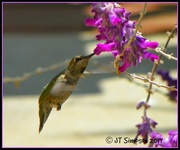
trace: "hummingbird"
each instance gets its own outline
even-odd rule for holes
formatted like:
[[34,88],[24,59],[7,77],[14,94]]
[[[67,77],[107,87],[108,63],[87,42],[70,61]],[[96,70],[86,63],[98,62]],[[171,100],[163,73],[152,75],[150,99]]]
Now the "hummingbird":
[[57,111],[61,110],[61,107],[64,102],[68,99],[75,88],[76,85],[78,81],[82,75],[86,68],[90,59],[94,54],[93,52],[92,54],[85,56],[76,56],[73,58],[72,59],[69,64],[68,67],[58,74],[46,85],[42,91],[38,101],[39,105],[39,117],[40,121],[39,128],[39,133],[40,133],[44,125],[47,120],[49,115],[51,112],[52,108],[56,108]]

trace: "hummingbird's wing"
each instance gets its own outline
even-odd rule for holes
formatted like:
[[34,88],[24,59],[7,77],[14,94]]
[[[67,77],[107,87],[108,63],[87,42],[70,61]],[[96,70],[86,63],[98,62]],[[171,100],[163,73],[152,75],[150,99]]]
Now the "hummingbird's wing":
[[40,119],[39,132],[40,133],[49,115],[52,109],[52,108],[45,100],[43,103],[39,103],[39,117]]

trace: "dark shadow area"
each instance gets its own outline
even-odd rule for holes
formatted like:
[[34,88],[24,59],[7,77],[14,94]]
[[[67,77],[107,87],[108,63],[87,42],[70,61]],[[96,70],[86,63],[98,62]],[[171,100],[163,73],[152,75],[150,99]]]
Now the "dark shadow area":
[[[65,64],[56,70],[33,76],[30,78],[20,83],[20,88],[15,87],[13,83],[4,84],[4,95],[24,95],[39,94],[45,85],[57,74],[66,68],[67,64],[63,63],[68,59],[69,60],[77,55],[85,55],[83,50],[83,46],[85,43],[77,38],[77,34],[66,34],[64,35],[54,35],[34,36],[36,35],[26,36],[21,35],[13,36],[5,36],[4,41],[4,77],[14,77],[21,76],[25,73],[28,73],[34,71],[39,67],[46,67],[56,63],[60,63]],[[88,66],[86,70],[92,73],[92,74],[86,76],[86,79],[80,79],[77,85],[77,89],[72,93],[77,94],[89,94],[101,92],[98,86],[98,82],[102,79],[108,78],[117,77],[115,70],[113,66],[113,57],[110,53],[107,57],[102,57],[94,56],[90,61]],[[148,60],[143,59],[141,64],[139,64],[135,67],[132,67],[126,71],[130,73],[142,73],[144,74],[151,71],[153,64]],[[170,61],[166,58],[164,58],[164,64],[159,66],[159,69],[168,70],[172,69],[176,69],[177,61]],[[167,49],[169,53],[173,53],[176,57],[176,47],[171,47]],[[104,68],[106,73],[93,73]],[[99,65],[94,65],[93,61],[97,61]]]

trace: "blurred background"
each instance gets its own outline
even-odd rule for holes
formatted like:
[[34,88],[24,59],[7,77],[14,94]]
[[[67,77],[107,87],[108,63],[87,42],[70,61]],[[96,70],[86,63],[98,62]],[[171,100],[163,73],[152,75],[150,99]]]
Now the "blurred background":
[[[43,88],[52,78],[66,67],[68,60],[77,55],[86,55],[92,53],[97,43],[95,37],[97,30],[91,27],[86,27],[83,20],[87,17],[93,17],[90,3],[3,3],[2,17],[3,27],[3,46],[2,51],[3,55],[3,79],[7,79],[7,77],[21,77],[27,73],[33,72],[38,68],[45,68],[54,64],[61,64],[59,67],[50,71],[33,76],[22,82],[7,82],[3,84],[3,117],[4,121],[3,128],[3,146],[115,146],[128,146],[128,144],[107,144],[104,139],[110,135],[114,138],[117,136],[126,136],[134,138],[136,134],[136,130],[135,125],[141,122],[141,118],[142,112],[135,110],[136,103],[141,99],[146,98],[146,93],[143,87],[144,83],[138,81],[140,86],[128,81],[124,76],[119,77],[114,73],[112,55],[106,54],[99,56],[94,56],[91,60],[87,69],[90,72],[101,72],[102,68],[105,73],[91,74],[85,79],[80,80],[77,87],[73,94],[63,106],[61,112],[52,112],[41,134],[38,136],[38,98]],[[142,27],[140,30],[146,38],[152,41],[158,41],[163,47],[167,40],[167,31],[171,31],[177,22],[177,3],[147,3],[147,13],[142,22]],[[158,121],[162,121],[158,129],[165,134],[171,127],[176,127],[176,105],[168,101],[168,97],[165,94],[169,91],[161,88],[159,92],[152,98],[156,107],[154,108],[155,112],[152,111],[152,115],[156,116]],[[139,14],[143,7],[143,3],[121,3],[121,6],[125,8],[128,12],[132,12],[131,20],[138,20]],[[151,71],[153,64],[147,60],[143,60],[142,64],[128,70],[129,73],[145,74]],[[173,78],[177,77],[177,62],[164,58],[164,65],[160,65],[159,68],[165,70],[169,70]],[[173,56],[177,56],[177,40],[176,36],[170,42],[167,50],[169,54],[173,52]],[[170,121],[163,116],[168,109],[168,114],[165,116],[173,116]],[[133,119],[135,112],[140,120]],[[157,77],[157,80],[163,83],[161,79]],[[129,94],[129,89],[134,92]],[[127,119],[126,114],[131,117]]]
[[[47,3],[43,4],[35,4],[7,3],[3,5],[3,53],[4,77],[17,77],[21,76],[25,73],[33,72],[37,67],[46,67],[56,63],[63,63],[65,60],[70,59],[76,55],[86,55],[92,52],[96,45],[95,36],[97,33],[95,29],[91,27],[86,27],[83,20],[87,17],[92,17],[91,8],[90,4],[64,4],[60,3],[56,4]],[[141,31],[145,37],[154,36],[149,40],[155,41],[159,41],[162,46],[165,44],[166,40],[162,40],[162,38],[167,39],[166,31],[171,31],[176,22],[176,4],[171,3],[157,4],[151,3],[147,5],[147,13],[142,22],[142,27]],[[4,95],[16,95],[39,94],[43,86],[57,73],[65,68],[67,64],[66,64],[53,72],[48,72],[42,75],[34,76],[24,82],[21,82],[21,86],[15,89],[14,84],[10,83],[4,84]],[[122,4],[122,7],[126,7],[127,11],[133,12],[131,16],[132,20],[138,20],[139,12],[143,8],[143,4],[134,3]],[[147,73],[153,65],[148,60],[144,60],[144,63],[137,68],[132,68],[132,71]],[[102,57],[94,57],[93,59],[97,60],[104,65],[102,62],[106,61],[113,62],[113,57],[110,55],[102,55]],[[176,69],[176,61],[167,61],[166,68],[167,70],[171,68]],[[168,53],[172,52],[176,57],[176,45],[170,46],[168,48]],[[93,89],[96,89],[92,92],[99,92],[97,88],[97,82],[95,81],[92,86],[86,91],[89,92]],[[141,66],[150,64],[149,66],[143,67]],[[79,93],[80,91],[75,92]],[[97,81],[99,81],[100,77]]]

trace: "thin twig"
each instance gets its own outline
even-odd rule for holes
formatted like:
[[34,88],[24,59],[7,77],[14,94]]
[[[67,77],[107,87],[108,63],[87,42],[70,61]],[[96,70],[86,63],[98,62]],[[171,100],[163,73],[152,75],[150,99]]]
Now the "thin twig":
[[139,79],[145,82],[146,83],[150,83],[155,85],[159,87],[163,87],[171,91],[176,91],[178,90],[174,87],[176,86],[167,86],[160,83],[155,82],[151,80],[147,77],[141,77],[134,74],[132,74],[125,72],[125,74],[129,75],[132,79],[137,78],[135,79]]
[[[154,78],[154,75],[157,68],[160,63],[161,59],[162,56],[164,56],[160,53],[158,61],[154,63],[151,73],[150,81],[151,79],[151,82]],[[177,27],[176,25],[168,35],[168,38],[166,43],[165,46],[164,50],[161,52],[166,52],[167,47],[171,38],[172,38],[175,31]],[[146,103],[148,103],[150,98],[151,93],[152,94],[151,90],[152,92],[152,87],[153,83],[150,83],[149,87],[147,91],[148,91],[148,95],[146,101]],[[148,109],[144,108],[144,117],[146,117],[146,110]]]
[[140,13],[140,16],[136,25],[135,30],[132,36],[128,42],[124,47],[124,51],[128,48],[129,48],[131,44],[134,40],[139,28],[141,28],[141,24],[142,20],[146,13],[146,9],[147,3],[145,3],[143,9]]
[[166,53],[161,50],[162,49],[158,47],[158,48],[155,49],[156,52],[161,54],[167,58],[167,59],[172,60],[170,59],[175,60],[177,61],[177,58],[172,56],[173,54],[174,53],[168,54]]
[[21,76],[17,77],[4,77],[3,81],[4,85],[6,83],[12,82],[16,84],[14,85],[19,85],[19,83],[26,80],[31,77],[35,75],[37,75],[50,71],[55,70],[60,67],[64,65],[66,62],[67,61],[55,64],[52,65],[44,68],[40,67],[39,66],[36,70],[35,68],[35,71],[29,73],[25,73]]
[[[160,54],[159,57],[158,62],[155,62],[151,72],[152,72],[151,76],[151,80],[155,79],[154,78],[154,76],[156,69],[160,63],[161,59],[161,57],[164,55]],[[172,38],[175,31],[177,27],[176,25],[168,35],[168,38],[166,43],[165,46],[164,50],[161,52],[165,52],[169,43],[170,39]],[[149,92],[146,100],[146,104],[149,100],[151,92]],[[151,91],[152,87],[152,83],[150,83],[148,91]]]

